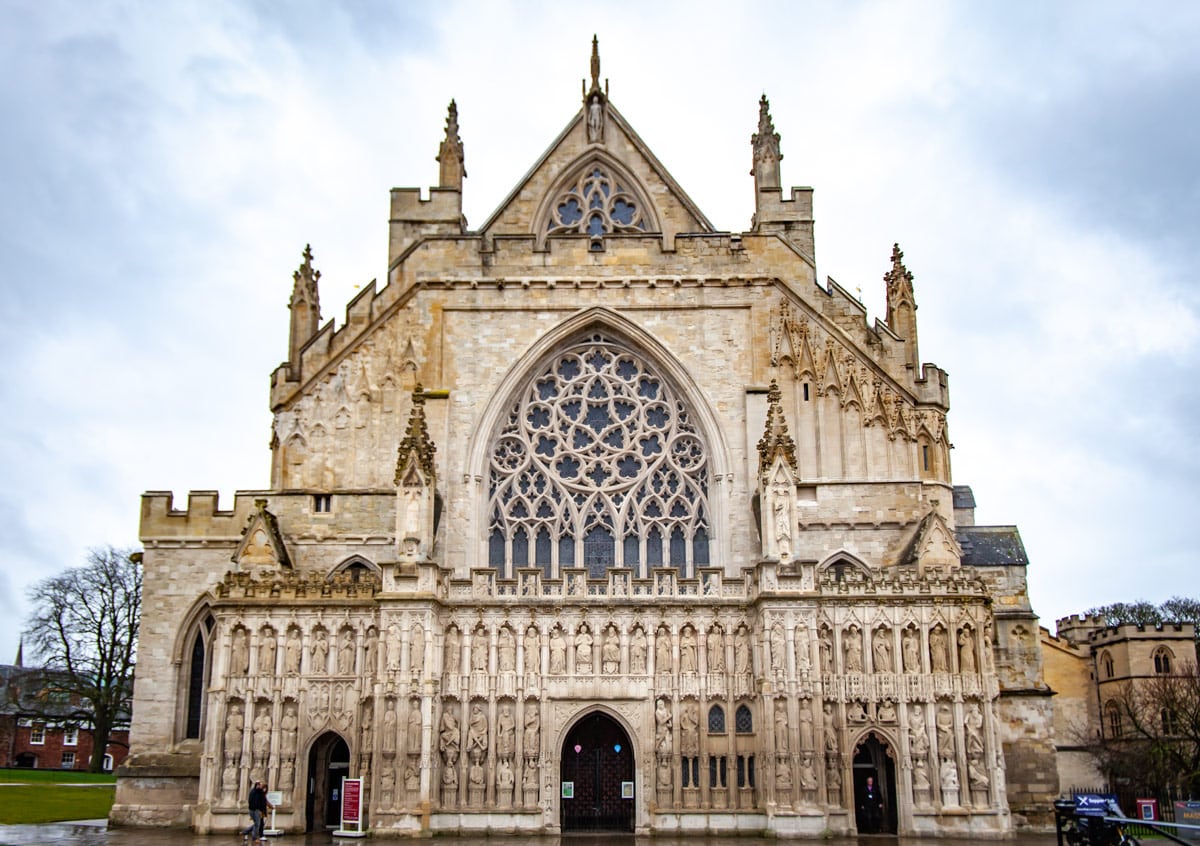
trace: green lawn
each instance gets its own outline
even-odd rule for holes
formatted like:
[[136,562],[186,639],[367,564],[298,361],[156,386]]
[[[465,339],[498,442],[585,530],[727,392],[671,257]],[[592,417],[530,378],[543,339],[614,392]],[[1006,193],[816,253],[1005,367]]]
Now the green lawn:
[[[113,803],[115,778],[111,775],[55,770],[0,770],[0,824],[24,824],[107,817]],[[87,786],[70,786],[83,783]]]

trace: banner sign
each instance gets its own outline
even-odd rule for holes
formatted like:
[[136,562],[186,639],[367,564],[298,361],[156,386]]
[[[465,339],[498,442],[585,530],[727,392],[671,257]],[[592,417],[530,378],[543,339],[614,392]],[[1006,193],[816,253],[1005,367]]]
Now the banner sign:
[[362,794],[361,790],[362,784],[362,778],[344,778],[342,792],[342,828],[344,829],[351,825],[355,827],[360,827]]
[[1116,794],[1086,793],[1075,794],[1076,814],[1080,816],[1105,816],[1110,814],[1109,804],[1117,804]]

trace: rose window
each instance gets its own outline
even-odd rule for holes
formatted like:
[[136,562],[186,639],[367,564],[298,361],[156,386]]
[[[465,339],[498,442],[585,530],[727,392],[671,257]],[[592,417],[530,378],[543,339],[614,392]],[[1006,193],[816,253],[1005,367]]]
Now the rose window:
[[510,578],[518,567],[538,566],[549,578],[565,567],[587,567],[590,575],[599,578],[609,566],[626,567],[645,577],[653,567],[673,566],[686,576],[709,563],[707,496],[707,450],[684,405],[668,384],[639,356],[597,334],[556,355],[523,390],[498,432],[489,462],[489,564]]
[[647,225],[642,202],[598,165],[584,170],[576,181],[566,188],[551,206],[546,229],[547,234],[581,233],[596,237],[615,232],[646,232]]

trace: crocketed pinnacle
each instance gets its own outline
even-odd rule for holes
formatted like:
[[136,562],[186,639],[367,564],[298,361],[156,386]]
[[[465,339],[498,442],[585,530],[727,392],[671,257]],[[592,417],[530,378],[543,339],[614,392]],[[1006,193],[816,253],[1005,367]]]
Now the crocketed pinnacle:
[[398,447],[398,460],[394,484],[400,484],[403,472],[408,463],[410,455],[415,455],[418,465],[427,479],[433,479],[435,444],[430,440],[425,414],[425,398],[422,386],[417,385],[412,395],[412,408],[410,412],[406,433]]
[[767,415],[764,434],[758,443],[759,463],[759,471],[760,475],[766,472],[777,457],[781,455],[794,472],[797,468],[795,443],[789,433],[781,402],[781,392],[776,380],[772,379],[767,394],[768,402]]

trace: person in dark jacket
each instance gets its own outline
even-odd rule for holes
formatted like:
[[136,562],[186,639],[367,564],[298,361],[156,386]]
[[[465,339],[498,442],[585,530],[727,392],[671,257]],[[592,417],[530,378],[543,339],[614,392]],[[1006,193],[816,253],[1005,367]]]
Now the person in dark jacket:
[[250,826],[243,830],[243,843],[247,842],[259,844],[265,843],[263,832],[265,823],[265,813],[271,806],[266,797],[266,784],[256,780],[248,796],[248,807],[252,821]]
[[868,776],[863,791],[860,807],[864,828],[864,833],[878,833],[882,826],[884,811],[884,804],[879,788],[875,785],[873,776]]

